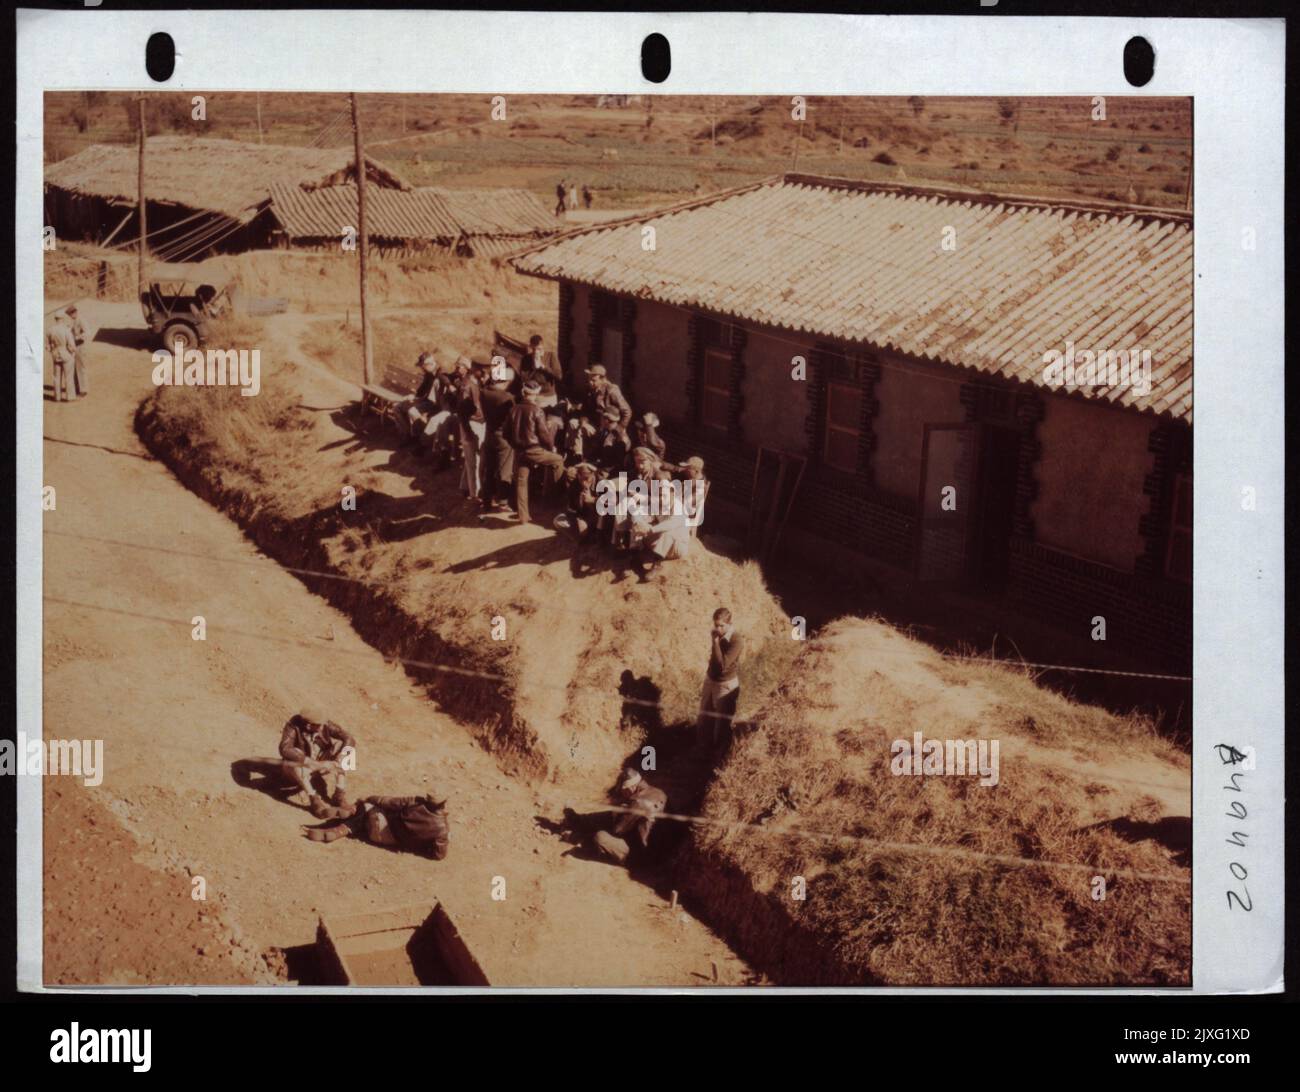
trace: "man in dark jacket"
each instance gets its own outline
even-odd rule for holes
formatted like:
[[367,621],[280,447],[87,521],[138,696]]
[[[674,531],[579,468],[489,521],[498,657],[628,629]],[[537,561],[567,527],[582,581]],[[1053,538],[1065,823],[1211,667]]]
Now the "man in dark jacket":
[[335,787],[330,799],[336,807],[345,807],[347,803],[345,792],[345,764],[354,764],[356,743],[350,733],[318,712],[309,710],[293,715],[284,726],[278,750],[283,760],[281,772],[307,796],[307,804],[315,814],[325,808],[325,801],[313,786],[313,776],[319,774],[324,786],[326,773],[334,773]]
[[421,353],[417,363],[417,369],[420,373],[420,380],[415,391],[407,400],[405,406],[409,442],[415,442],[423,432],[425,426],[432,416],[440,411],[441,381],[441,370],[438,362],[432,353]]
[[354,835],[365,837],[372,844],[397,848],[426,855],[436,860],[443,860],[448,853],[450,827],[446,802],[431,795],[401,797],[369,796],[353,807],[327,809],[321,817],[338,820],[328,825],[306,829],[307,837],[312,841],[328,843]]
[[528,349],[521,358],[519,374],[520,384],[531,381],[537,383],[541,389],[544,406],[548,396],[562,393],[564,378],[561,365],[554,352],[546,349],[541,334],[533,334],[530,339]]
[[506,509],[507,484],[513,480],[514,453],[506,435],[509,416],[517,401],[508,389],[513,379],[513,370],[503,366],[491,375],[479,394],[484,420],[485,436],[482,448],[483,465],[480,473],[481,499],[483,512]]
[[449,823],[446,800],[437,800],[433,795],[402,797],[371,796],[361,802],[365,835],[372,844],[393,846],[441,860],[447,856],[449,839]]
[[615,475],[627,466],[632,445],[626,431],[619,423],[619,412],[615,407],[611,406],[606,408],[599,428],[591,442],[591,461],[607,475]]
[[608,831],[597,831],[593,837],[593,844],[604,855],[620,863],[626,863],[633,852],[642,855],[648,847],[650,834],[657,816],[665,811],[668,799],[663,791],[649,784],[635,768],[627,768],[624,773],[617,791],[618,800],[627,810],[621,812]]
[[507,424],[506,433],[515,458],[514,477],[516,511],[519,523],[526,524],[530,522],[528,493],[530,473],[533,467],[544,468],[552,486],[558,483],[564,471],[564,457],[555,450],[555,440],[551,420],[539,404],[540,388],[531,383],[524,386],[524,401],[512,407]]
[[609,381],[607,372],[603,365],[595,364],[586,371],[588,384],[583,404],[583,415],[593,427],[599,427],[606,409],[612,407],[619,411],[619,423],[625,430],[631,421],[632,415],[631,407],[618,386]]

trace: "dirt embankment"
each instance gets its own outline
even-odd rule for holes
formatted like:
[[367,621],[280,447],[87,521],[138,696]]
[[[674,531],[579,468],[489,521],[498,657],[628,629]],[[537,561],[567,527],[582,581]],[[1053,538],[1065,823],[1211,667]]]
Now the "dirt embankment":
[[[1149,723],[1074,703],[1039,687],[1028,674],[976,661],[953,662],[879,622],[843,618],[809,641],[785,684],[755,717],[761,729],[740,740],[709,787],[702,811],[708,825],[695,828],[679,869],[685,892],[758,968],[785,984],[1027,985],[1186,985],[1190,983],[1190,772],[1187,757],[1155,734]],[[898,772],[895,740],[914,745],[916,732],[928,740],[996,741],[995,784],[925,766],[921,775]]]

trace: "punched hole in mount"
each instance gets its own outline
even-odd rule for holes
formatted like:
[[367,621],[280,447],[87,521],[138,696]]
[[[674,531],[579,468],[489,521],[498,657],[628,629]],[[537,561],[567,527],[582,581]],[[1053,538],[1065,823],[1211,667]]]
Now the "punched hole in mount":
[[1155,52],[1148,40],[1140,36],[1134,36],[1126,42],[1123,54],[1123,67],[1125,77],[1129,84],[1135,87],[1145,86],[1153,78],[1155,63]]
[[665,36],[657,32],[649,35],[644,39],[641,49],[641,69],[643,77],[649,82],[661,83],[666,80],[671,70],[671,51],[669,42]]
[[145,68],[150,78],[156,82],[165,82],[171,78],[175,69],[175,43],[171,35],[165,32],[156,32],[147,39],[145,55]]

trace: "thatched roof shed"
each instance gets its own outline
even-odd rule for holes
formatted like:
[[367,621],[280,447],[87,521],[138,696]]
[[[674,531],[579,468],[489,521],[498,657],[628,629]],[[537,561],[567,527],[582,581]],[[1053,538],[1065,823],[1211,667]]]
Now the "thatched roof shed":
[[[353,153],[351,148],[326,149],[265,144],[212,138],[157,136],[146,141],[145,195],[150,202],[164,202],[197,210],[210,210],[245,222],[251,219],[268,197],[272,185],[278,182],[299,186],[329,186],[353,177]],[[134,204],[137,194],[138,153],[135,145],[96,145],[46,167],[45,185],[80,195]],[[391,170],[367,156],[367,178],[384,188],[406,189],[408,185]]]

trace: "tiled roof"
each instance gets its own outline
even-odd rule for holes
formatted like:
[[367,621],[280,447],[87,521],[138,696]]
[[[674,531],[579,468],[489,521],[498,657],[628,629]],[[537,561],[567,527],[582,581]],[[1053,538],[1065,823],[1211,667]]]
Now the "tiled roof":
[[[1150,350],[1152,387],[1145,395],[1132,387],[1076,387],[1078,394],[1190,422],[1192,411],[1193,230],[1190,214],[1165,210],[786,175],[647,214],[569,233],[512,259],[520,271],[811,335],[894,350],[919,358],[1047,387],[1043,354],[1055,350]],[[653,248],[643,246],[646,226],[654,227]]]
[[[473,241],[484,236],[484,241],[504,239],[502,250],[514,250],[558,229],[555,218],[538,197],[526,191],[506,189],[458,190],[424,187],[400,191],[378,187],[367,190],[367,229],[370,236],[385,240],[451,242],[463,237]],[[270,211],[291,239],[337,238],[345,226],[356,227],[358,215],[356,189],[350,184],[309,189],[280,184],[272,188]]]
[[[169,202],[197,210],[212,210],[242,221],[250,219],[267,197],[273,184],[322,185],[351,176],[353,149],[325,149],[276,145],[212,138],[161,136],[146,141],[145,188],[148,200]],[[96,145],[46,167],[45,183],[75,193],[134,203],[137,197],[138,153],[136,145]],[[376,179],[376,190],[407,185],[401,178],[369,157],[367,177]]]

